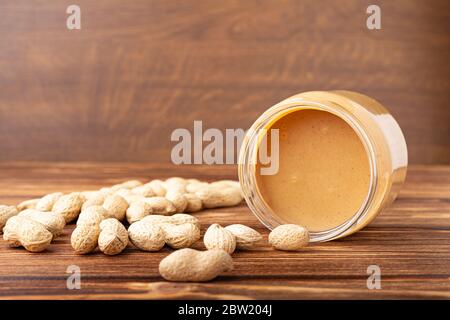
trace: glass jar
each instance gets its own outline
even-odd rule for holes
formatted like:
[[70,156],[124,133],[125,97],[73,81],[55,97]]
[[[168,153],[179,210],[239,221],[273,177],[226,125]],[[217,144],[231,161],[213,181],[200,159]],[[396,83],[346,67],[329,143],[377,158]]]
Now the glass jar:
[[270,108],[257,119],[245,136],[239,155],[239,178],[246,201],[251,210],[256,216],[267,228],[272,229],[281,224],[289,223],[274,212],[264,199],[257,182],[257,175],[258,151],[262,139],[276,119],[280,119],[289,113],[299,110],[318,110],[328,112],[345,121],[358,136],[363,145],[369,162],[370,180],[367,195],[359,208],[350,219],[338,225],[328,229],[310,233],[310,242],[317,242],[327,241],[346,236],[359,230],[368,224],[387,206],[395,199],[406,177],[407,163],[407,149],[405,140],[399,125],[387,110],[378,102],[364,95],[355,92],[345,91],[312,91],[298,94],[284,100]]

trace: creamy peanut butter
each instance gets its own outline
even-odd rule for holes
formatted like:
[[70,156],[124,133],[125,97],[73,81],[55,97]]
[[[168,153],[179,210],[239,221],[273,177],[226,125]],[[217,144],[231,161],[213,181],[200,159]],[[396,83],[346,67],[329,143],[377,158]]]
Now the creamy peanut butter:
[[361,140],[349,124],[341,118],[327,111],[311,109],[297,109],[282,114],[272,121],[268,129],[279,129],[279,172],[274,175],[260,175],[259,165],[257,165],[256,176],[257,185],[264,201],[279,218],[287,223],[301,224],[311,231],[318,232],[334,228],[351,219],[360,208],[368,194],[371,175],[368,155]]

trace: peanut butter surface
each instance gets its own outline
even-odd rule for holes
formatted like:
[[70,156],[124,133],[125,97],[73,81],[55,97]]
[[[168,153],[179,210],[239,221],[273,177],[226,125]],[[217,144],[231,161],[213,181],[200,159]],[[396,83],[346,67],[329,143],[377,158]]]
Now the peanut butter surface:
[[329,230],[345,222],[355,214],[363,203],[368,193],[370,181],[370,168],[368,156],[360,139],[354,130],[343,119],[329,112],[311,109],[301,109],[281,116],[272,123],[269,129],[279,129],[279,172],[274,175],[260,175],[259,164],[257,168],[257,184],[264,200],[277,216],[287,223],[299,224],[314,232]]

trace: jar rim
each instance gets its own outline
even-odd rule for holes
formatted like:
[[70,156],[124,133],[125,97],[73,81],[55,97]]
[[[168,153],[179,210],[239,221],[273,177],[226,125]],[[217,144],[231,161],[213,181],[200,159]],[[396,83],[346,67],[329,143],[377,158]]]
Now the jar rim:
[[[374,143],[366,132],[363,126],[353,114],[334,101],[324,100],[310,100],[294,96],[283,101],[273,106],[267,110],[258,118],[247,132],[246,136],[240,149],[238,174],[244,196],[251,210],[264,226],[270,230],[282,223],[277,215],[272,214],[268,217],[268,212],[273,212],[267,204],[265,204],[256,181],[256,171],[254,159],[257,154],[258,147],[257,142],[261,134],[260,129],[267,128],[267,123],[277,115],[281,115],[299,110],[318,110],[328,112],[338,117],[347,123],[358,136],[365,149],[369,163],[370,169],[370,178],[368,191],[366,196],[358,210],[352,217],[343,223],[331,229],[315,232],[310,232],[310,242],[321,242],[335,239],[346,233],[366,215],[371,205],[377,186],[378,170]],[[255,200],[255,190],[252,189],[256,189],[258,196]],[[249,175],[250,172],[254,173]]]

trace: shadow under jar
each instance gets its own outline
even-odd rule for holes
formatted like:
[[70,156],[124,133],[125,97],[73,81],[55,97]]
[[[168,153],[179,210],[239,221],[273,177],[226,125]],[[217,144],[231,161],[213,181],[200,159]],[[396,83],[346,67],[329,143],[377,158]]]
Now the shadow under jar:
[[[292,223],[301,225],[309,229],[311,242],[328,241],[354,233],[368,224],[388,205],[394,200],[405,179],[407,167],[407,149],[405,140],[399,125],[386,109],[378,102],[364,95],[348,91],[314,91],[295,95],[271,107],[258,118],[247,133],[240,151],[239,162],[239,177],[245,198],[251,210],[267,228],[272,229],[281,224]],[[271,161],[268,165],[259,155],[267,151]],[[263,170],[269,166],[274,167],[275,160],[277,170]],[[274,128],[278,136],[270,134]]]

